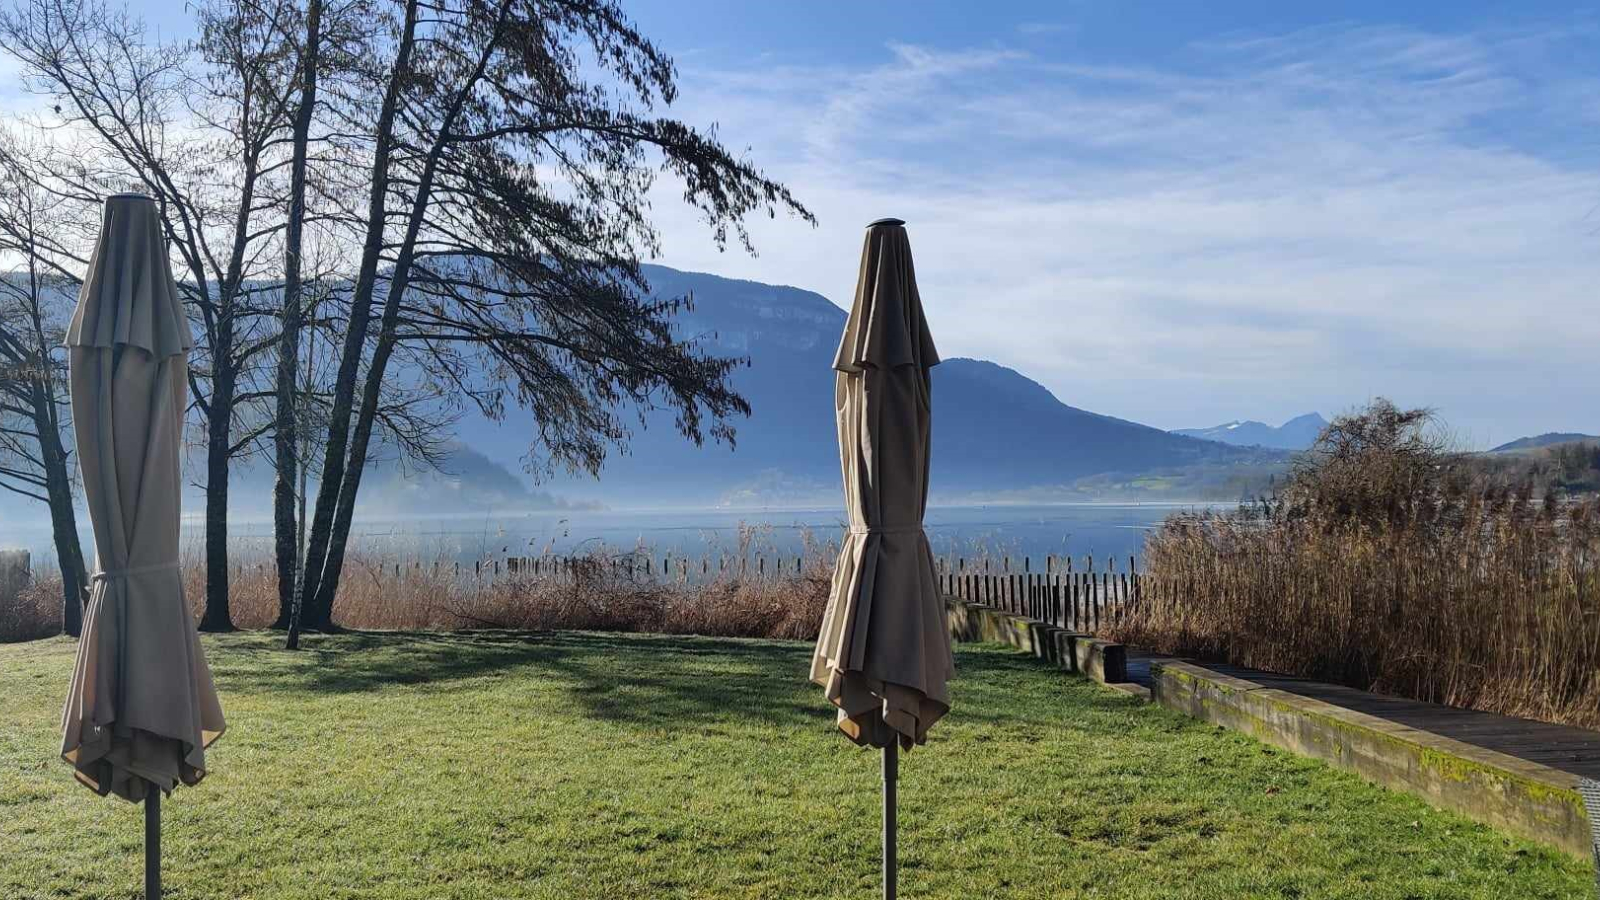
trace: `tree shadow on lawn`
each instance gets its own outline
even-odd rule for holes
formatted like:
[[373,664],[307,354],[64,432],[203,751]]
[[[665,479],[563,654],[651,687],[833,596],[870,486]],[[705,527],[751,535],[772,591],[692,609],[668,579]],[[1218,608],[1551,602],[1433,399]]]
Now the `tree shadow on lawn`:
[[[329,695],[355,694],[396,686],[423,686],[431,692],[469,691],[475,681],[515,674],[560,685],[587,716],[598,721],[673,730],[699,729],[714,723],[750,722],[791,727],[832,721],[836,713],[808,678],[812,648],[806,643],[712,637],[571,632],[477,631],[469,632],[356,632],[308,638],[296,654],[270,644],[235,644],[213,664],[223,689],[265,693],[301,691]],[[987,652],[961,654],[956,679],[995,689],[1025,671],[1039,672],[1039,662],[1020,654]],[[959,706],[959,718],[967,723],[1025,724],[1015,705],[1003,711],[990,704]]]

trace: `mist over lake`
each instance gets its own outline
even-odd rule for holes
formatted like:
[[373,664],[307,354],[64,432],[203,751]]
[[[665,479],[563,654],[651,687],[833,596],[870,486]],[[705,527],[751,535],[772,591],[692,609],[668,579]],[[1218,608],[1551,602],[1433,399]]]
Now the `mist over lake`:
[[[448,563],[522,556],[579,554],[604,549],[622,552],[647,547],[654,555],[696,558],[738,554],[743,530],[750,534],[748,554],[791,557],[804,551],[808,540],[815,546],[836,541],[846,524],[842,508],[766,510],[685,509],[601,511],[563,510],[358,519],[352,532],[351,553],[374,558]],[[1032,556],[1038,566],[1047,555],[1097,558],[1138,556],[1145,534],[1170,514],[1207,504],[1109,503],[937,506],[929,508],[925,527],[934,551],[942,556]],[[245,519],[232,522],[230,538],[236,559],[242,566],[271,563],[271,521]],[[41,523],[24,529],[7,528],[4,543],[30,550],[37,565],[54,560],[48,528]],[[187,518],[182,529],[185,554],[199,554],[204,527],[198,518]]]

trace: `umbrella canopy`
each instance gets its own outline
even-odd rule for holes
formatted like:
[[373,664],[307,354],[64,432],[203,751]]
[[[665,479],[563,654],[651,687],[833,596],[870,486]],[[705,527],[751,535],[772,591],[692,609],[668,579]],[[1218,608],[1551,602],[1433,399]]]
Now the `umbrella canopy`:
[[884,748],[894,742],[907,748],[925,741],[928,729],[949,710],[948,682],[954,671],[944,603],[938,590],[933,556],[922,527],[928,487],[931,423],[929,368],[939,362],[918,295],[907,234],[900,220],[875,221],[867,231],[853,304],[835,361],[835,404],[849,531],[838,561],[810,676],[838,709],[838,727],[856,743]]
[[97,568],[63,717],[63,759],[73,766],[79,780],[102,795],[112,793],[134,802],[145,798],[152,786],[169,793],[177,783],[196,784],[205,774],[204,749],[224,732],[224,718],[184,593],[178,566],[180,434],[187,390],[187,353],[193,343],[169,266],[157,208],[149,197],[116,194],[106,200],[101,231],[68,333],[71,404],[85,497],[95,538]]

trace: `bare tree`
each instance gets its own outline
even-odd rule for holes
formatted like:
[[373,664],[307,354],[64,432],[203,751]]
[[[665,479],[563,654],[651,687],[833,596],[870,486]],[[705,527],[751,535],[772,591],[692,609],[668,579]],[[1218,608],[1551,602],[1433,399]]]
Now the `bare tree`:
[[51,174],[66,196],[93,205],[110,190],[132,188],[151,194],[160,205],[169,242],[179,263],[179,283],[197,317],[201,336],[191,370],[191,387],[205,437],[207,599],[201,628],[229,631],[227,522],[230,461],[255,450],[272,425],[263,411],[273,392],[252,389],[262,376],[261,358],[276,346],[276,283],[270,278],[269,261],[283,229],[283,216],[272,214],[281,179],[288,112],[281,89],[289,56],[278,39],[278,20],[286,6],[259,7],[223,0],[199,8],[200,41],[168,45],[147,39],[141,22],[93,0],[28,0],[0,16],[0,45],[23,64],[26,85],[55,102],[55,127],[73,133],[78,154]]
[[[690,298],[653,299],[638,262],[659,248],[647,211],[658,172],[674,176],[721,246],[732,232],[748,250],[743,218],[753,212],[809,214],[786,190],[703,132],[651,111],[675,98],[673,66],[609,0],[345,0],[211,0],[196,9],[201,40],[171,45],[145,39],[141,24],[95,0],[21,0],[0,18],[0,47],[21,61],[27,86],[56,102],[53,127],[72,133],[78,151],[47,173],[62,200],[91,208],[110,190],[136,188],[156,197],[200,337],[190,380],[205,450],[207,601],[202,628],[229,629],[227,532],[230,462],[273,443],[280,607],[292,589],[291,568],[305,571],[295,596],[311,627],[328,628],[363,471],[385,441],[413,460],[438,462],[442,425],[468,404],[497,419],[522,406],[535,418],[534,466],[595,472],[651,408],[671,408],[686,439],[733,440],[732,418],[749,410],[726,382],[738,360],[714,358],[675,334],[672,320]],[[304,240],[313,229],[352,249],[321,284],[321,316],[343,325],[325,385],[296,377],[303,356],[319,343],[315,327],[307,338]],[[318,495],[311,522],[290,519],[308,454],[299,448],[307,416],[319,423]],[[301,561],[287,538],[304,533]]]
[[542,466],[594,472],[629,433],[623,410],[668,406],[687,440],[733,439],[730,417],[749,412],[726,375],[741,361],[711,357],[675,335],[671,320],[689,298],[651,299],[637,259],[659,247],[647,215],[650,189],[662,169],[683,182],[683,200],[699,210],[720,246],[732,230],[748,250],[742,218],[755,211],[812,216],[781,186],[723,148],[713,135],[650,111],[676,97],[674,65],[608,0],[403,0],[372,56],[385,62],[370,95],[383,98],[375,110],[355,105],[343,113],[372,140],[362,179],[369,185],[363,247],[330,419],[302,595],[307,627],[329,628],[355,503],[391,361],[398,352],[426,358],[428,370],[492,418],[506,415],[507,402],[530,411],[538,429],[530,455]]
[[[318,93],[331,91],[335,99],[347,101],[368,82],[360,75],[376,22],[372,0],[309,0],[279,19],[283,41],[293,52],[295,78],[286,88],[293,113],[290,139],[290,179],[285,205],[282,330],[278,341],[274,431],[274,542],[279,585],[279,614],[274,627],[290,628],[303,560],[304,530],[296,509],[304,504],[305,471],[298,445],[307,433],[300,420],[309,400],[315,405],[317,381],[300,379],[301,363],[317,336],[302,334],[310,305],[347,292],[336,268],[355,254],[330,252],[356,231],[345,206],[362,192],[329,176],[337,153],[360,155],[360,146],[338,130],[345,123],[318,110],[325,105]],[[308,291],[304,260],[309,228],[317,235],[323,276],[315,292]],[[438,424],[432,416],[423,416],[429,426]],[[401,415],[397,418],[411,425],[420,424]]]
[[85,563],[77,529],[69,440],[70,408],[64,358],[60,349],[67,319],[80,282],[74,274],[85,261],[73,255],[65,236],[73,230],[68,214],[38,182],[27,161],[41,151],[5,135],[0,138],[0,260],[15,260],[15,269],[0,273],[0,488],[45,503],[50,513],[53,541],[62,576],[64,632],[79,635],[88,587]]
[[294,610],[300,559],[295,497],[302,487],[298,473],[299,364],[301,353],[301,324],[305,314],[301,267],[306,212],[307,170],[312,123],[314,118],[322,38],[322,0],[308,0],[302,41],[296,54],[297,96],[291,139],[291,171],[285,241],[282,331],[279,338],[276,384],[274,518],[275,551],[280,608],[278,626],[291,629],[290,649],[295,649]]

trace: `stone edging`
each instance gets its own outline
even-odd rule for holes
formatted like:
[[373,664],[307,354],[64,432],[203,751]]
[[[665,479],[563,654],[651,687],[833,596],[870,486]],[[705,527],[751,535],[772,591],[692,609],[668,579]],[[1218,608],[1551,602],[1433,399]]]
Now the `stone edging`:
[[1593,852],[1586,813],[1572,774],[1324,702],[1219,673],[1193,663],[1172,659],[1151,659],[1154,691],[1127,681],[1127,651],[1123,645],[1079,634],[984,605],[946,598],[951,635],[958,640],[1007,643],[1069,671],[1081,673],[1108,686],[1196,718],[1251,735],[1266,743],[1327,762],[1382,786],[1420,796],[1433,805],[1588,858]]
[[1102,683],[1117,685],[1127,682],[1126,650],[1123,645],[1063,629],[987,606],[946,597],[947,614],[952,636],[959,641],[980,641],[1004,643],[1019,648],[1066,670],[1083,674]]
[[1222,674],[1192,663],[1160,658],[1151,662],[1155,702],[1190,716],[1248,734],[1264,742],[1332,764],[1382,786],[1418,795],[1433,805],[1588,858],[1592,851],[1587,819],[1573,774],[1321,701]]

